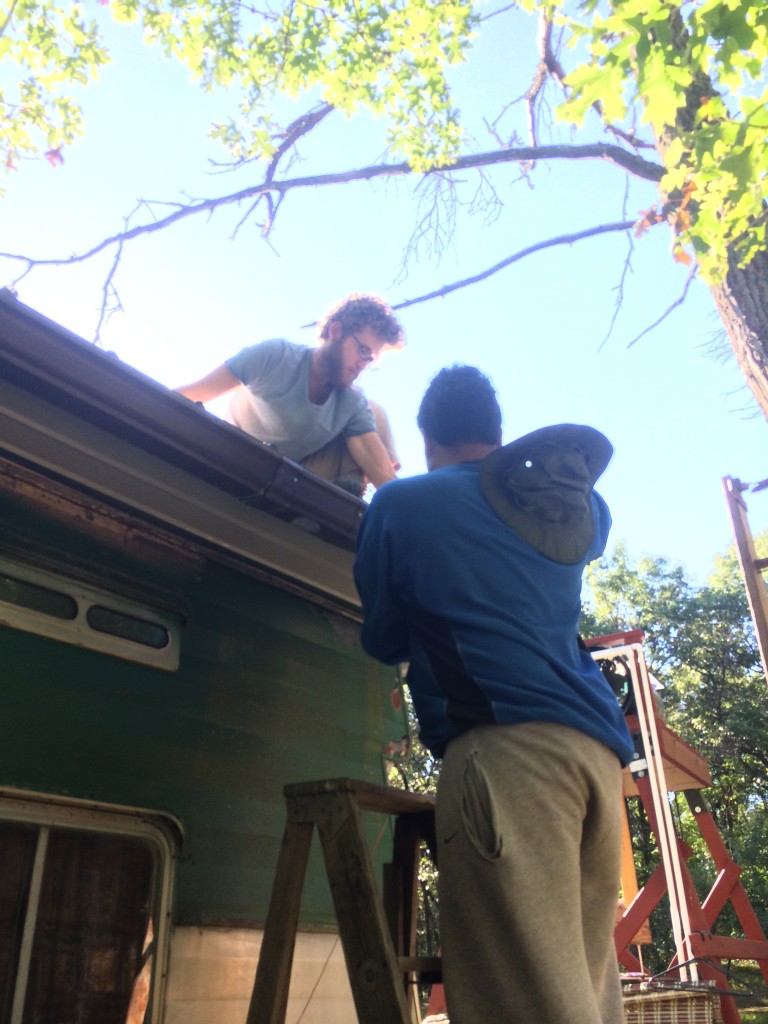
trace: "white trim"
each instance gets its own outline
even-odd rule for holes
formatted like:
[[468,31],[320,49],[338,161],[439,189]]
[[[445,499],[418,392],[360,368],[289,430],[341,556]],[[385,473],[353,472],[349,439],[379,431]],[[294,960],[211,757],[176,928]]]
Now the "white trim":
[[[0,576],[11,578],[40,587],[71,600],[76,608],[73,618],[63,618],[7,601],[0,596],[0,624],[6,625],[78,646],[110,654],[125,659],[168,671],[177,671],[179,664],[181,641],[181,618],[120,596],[112,592],[87,586],[60,574],[33,568],[10,559],[0,557]],[[161,647],[155,647],[95,629],[89,622],[89,610],[103,607],[118,615],[122,614],[158,627],[167,635],[167,642]]]
[[39,908],[40,894],[50,832],[50,828],[41,825],[38,834],[29,891],[18,963],[11,1016],[11,1024],[22,1024],[32,950]]

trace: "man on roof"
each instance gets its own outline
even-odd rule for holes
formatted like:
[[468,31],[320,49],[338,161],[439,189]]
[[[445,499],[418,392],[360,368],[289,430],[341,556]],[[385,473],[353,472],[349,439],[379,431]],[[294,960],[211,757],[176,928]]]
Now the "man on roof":
[[369,481],[376,487],[394,478],[399,465],[384,411],[371,405],[354,381],[386,350],[400,348],[404,340],[402,327],[389,306],[377,296],[353,294],[331,309],[319,325],[319,344],[313,347],[275,338],[246,347],[197,381],[174,389],[192,401],[205,403],[232,391],[227,420],[248,434],[273,446],[279,453],[360,496]]

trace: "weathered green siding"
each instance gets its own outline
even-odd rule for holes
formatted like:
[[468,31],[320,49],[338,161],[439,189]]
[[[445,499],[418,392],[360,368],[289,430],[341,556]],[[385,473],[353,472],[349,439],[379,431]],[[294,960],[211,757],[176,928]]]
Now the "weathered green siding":
[[[354,640],[355,626],[305,599],[196,552],[186,563],[159,544],[155,557],[139,557],[148,544],[128,531],[102,529],[96,521],[61,522],[54,513],[39,514],[9,497],[0,498],[1,553],[55,569],[57,561],[67,576],[83,575],[92,585],[184,615],[180,669],[173,674],[6,627],[0,628],[0,785],[149,808],[172,814],[183,824],[174,918],[178,923],[259,923],[264,921],[284,819],[282,786],[289,781],[345,776],[383,782],[382,749],[387,740],[401,739],[405,724],[389,703],[394,673],[370,662]],[[304,923],[329,924],[334,921],[319,856],[314,857],[305,892]],[[377,851],[381,857],[388,847],[388,830]],[[381,821],[369,822],[372,838],[380,831]]]

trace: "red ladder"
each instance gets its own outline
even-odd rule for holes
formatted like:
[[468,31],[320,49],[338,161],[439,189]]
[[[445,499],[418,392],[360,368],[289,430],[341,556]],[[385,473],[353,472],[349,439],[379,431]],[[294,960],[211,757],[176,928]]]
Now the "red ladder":
[[[677,951],[668,968],[684,984],[694,989],[699,980],[715,984],[725,1024],[740,1024],[741,1018],[722,963],[727,960],[755,961],[768,983],[768,943],[741,881],[742,869],[732,860],[700,791],[712,783],[706,761],[667,726],[657,705],[642,648],[642,631],[634,631],[588,641],[595,658],[621,658],[631,674],[636,714],[627,714],[627,723],[638,747],[635,760],[625,772],[624,796],[638,796],[663,860],[616,923],[615,941],[619,963],[628,971],[642,973],[641,961],[628,948],[665,893],[669,898]],[[715,881],[706,899],[700,901],[687,866],[692,850],[673,832],[668,792],[683,792],[717,872]],[[743,937],[719,936],[714,930],[719,914],[730,903],[744,932]]]

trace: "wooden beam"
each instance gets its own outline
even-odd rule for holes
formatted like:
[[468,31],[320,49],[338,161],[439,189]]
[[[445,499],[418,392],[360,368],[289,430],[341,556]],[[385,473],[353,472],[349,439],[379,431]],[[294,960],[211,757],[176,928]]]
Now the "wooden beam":
[[767,560],[758,560],[748,523],[746,505],[742,496],[745,487],[738,479],[725,476],[722,481],[734,535],[739,561],[747,592],[748,600],[755,628],[764,674],[768,680],[768,592],[761,574]]

